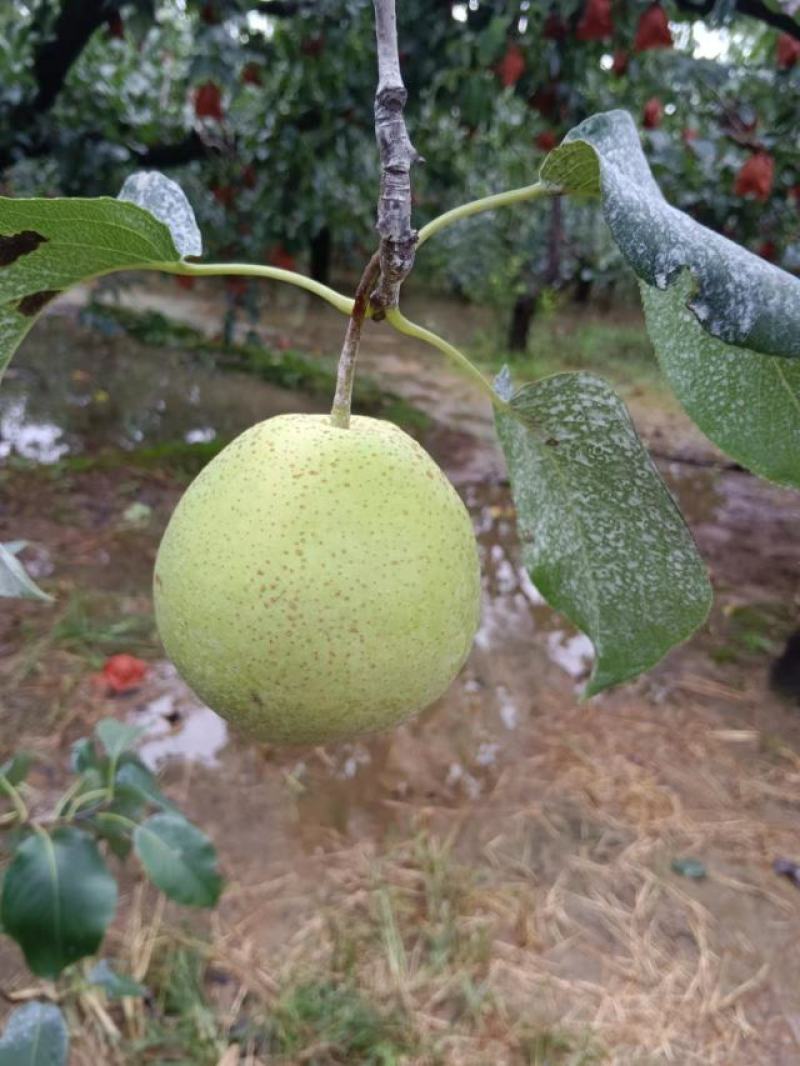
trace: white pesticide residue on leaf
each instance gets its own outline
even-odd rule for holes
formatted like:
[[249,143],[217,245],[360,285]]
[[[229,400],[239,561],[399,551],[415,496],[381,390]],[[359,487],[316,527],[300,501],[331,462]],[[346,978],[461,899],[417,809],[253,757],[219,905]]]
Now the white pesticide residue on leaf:
[[685,271],[664,293],[644,284],[640,285],[648,330],[664,374],[689,415],[709,438],[730,456],[752,471],[779,483],[800,487],[800,361],[760,354],[747,349],[731,347],[706,333],[685,308],[686,297],[692,285],[691,275]]
[[619,110],[593,116],[568,133],[566,143],[584,142],[594,148],[599,161],[604,215],[615,240],[638,276],[659,289],[665,289],[682,270],[691,270],[695,288],[686,294],[686,302],[708,333],[728,343],[751,348],[769,355],[800,358],[800,280],[711,230],[666,202],[651,173],[633,120],[627,112]]
[[137,171],[127,177],[117,198],[136,204],[149,212],[169,228],[176,248],[181,257],[202,255],[202,239],[192,207],[179,184],[156,171]]
[[586,373],[556,375],[522,389],[511,401],[515,415],[498,415],[498,428],[508,464],[524,561],[537,590],[592,639],[597,655],[591,693],[639,673],[657,661],[673,645],[686,638],[705,618],[711,601],[708,578],[685,523],[637,435],[623,404],[606,383]]

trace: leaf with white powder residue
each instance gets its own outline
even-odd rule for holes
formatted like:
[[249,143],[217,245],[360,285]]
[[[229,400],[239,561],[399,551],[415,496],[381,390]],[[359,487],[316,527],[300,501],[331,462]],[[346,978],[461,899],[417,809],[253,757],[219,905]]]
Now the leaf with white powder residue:
[[604,381],[586,373],[559,374],[526,386],[512,396],[508,376],[498,379],[497,390],[509,403],[510,411],[497,414],[497,428],[509,469],[524,562],[535,585],[551,606],[563,613],[592,639],[597,660],[585,695],[592,695],[648,669],[704,622],[710,608],[711,591],[707,573],[682,516],[639,439],[622,402]]

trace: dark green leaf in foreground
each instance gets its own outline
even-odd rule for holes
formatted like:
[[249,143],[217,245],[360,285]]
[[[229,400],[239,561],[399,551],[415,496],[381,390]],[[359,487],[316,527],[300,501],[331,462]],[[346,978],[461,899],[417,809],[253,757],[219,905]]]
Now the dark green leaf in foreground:
[[13,1011],[9,1017],[0,1044],[0,1066],[66,1066],[69,1052],[69,1039],[67,1027],[61,1011],[55,1005],[38,1002],[31,1002]]
[[117,999],[125,997],[141,997],[147,994],[147,989],[131,978],[117,973],[106,959],[101,959],[92,969],[88,975],[89,983],[100,987],[104,990],[109,999]]
[[66,966],[97,950],[116,909],[117,887],[102,858],[95,842],[87,833],[72,827],[59,827],[49,834],[43,830],[37,830],[20,843],[6,872],[3,885],[1,918],[4,931],[20,945],[30,968],[37,976],[55,979]]
[[222,887],[222,880],[217,868],[217,856],[211,841],[198,829],[179,815],[171,813],[157,813],[134,829],[134,848],[148,875],[155,885],[172,900],[186,905],[212,907],[217,901]]
[[[27,573],[24,567],[10,548],[17,547],[19,551],[25,546],[25,542],[15,542],[14,546],[0,544],[0,597],[33,599],[45,602],[51,602],[53,598],[41,590],[32,580]],[[0,311],[0,345],[2,342],[2,315]],[[2,370],[2,357],[0,353],[0,374]]]
[[790,360],[729,346],[706,333],[686,307],[687,296],[692,286],[692,276],[687,271],[664,292],[641,283],[641,290],[648,330],[665,376],[689,415],[706,435],[726,453],[755,473],[782,484],[800,487],[800,360]]
[[130,178],[124,187],[125,199],[91,198],[16,199],[0,197],[0,379],[15,350],[45,306],[68,287],[93,277],[125,269],[145,269],[179,262],[182,255],[199,252],[199,239],[189,205],[179,188],[163,176],[146,175]]
[[604,214],[616,243],[637,275],[649,285],[665,290],[683,270],[690,269],[695,285],[685,296],[687,305],[706,332],[724,342],[773,356],[800,357],[800,280],[709,229],[667,203],[651,173],[634,123],[629,113],[619,110],[591,116],[567,134],[564,144],[550,154],[542,167],[541,178],[575,194],[601,196]]
[[710,607],[711,593],[707,573],[683,519],[637,435],[624,405],[605,382],[587,373],[559,374],[526,386],[512,396],[507,376],[498,380],[498,389],[514,412],[497,414],[497,427],[509,469],[525,566],[542,595],[592,639],[597,656],[587,696],[645,671],[704,622]]

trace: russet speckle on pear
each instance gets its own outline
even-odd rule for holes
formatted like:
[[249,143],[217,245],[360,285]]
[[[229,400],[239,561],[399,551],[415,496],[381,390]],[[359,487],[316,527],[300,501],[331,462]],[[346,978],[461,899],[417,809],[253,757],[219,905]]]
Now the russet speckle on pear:
[[468,513],[449,481],[427,453],[403,431],[388,422],[355,416],[347,430],[334,427],[326,415],[282,415],[257,424],[233,441],[201,472],[180,501],[165,532],[156,561],[154,593],[158,629],[169,657],[198,696],[235,726],[258,740],[291,744],[318,743],[388,728],[428,706],[447,689],[468,655],[479,621],[480,583],[477,549]]

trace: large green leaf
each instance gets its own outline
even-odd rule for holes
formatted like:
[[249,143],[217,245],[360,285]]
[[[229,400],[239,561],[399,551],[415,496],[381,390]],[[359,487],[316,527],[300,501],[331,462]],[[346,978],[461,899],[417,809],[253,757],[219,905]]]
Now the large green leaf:
[[94,198],[13,199],[0,197],[0,376],[41,310],[56,296],[73,285],[99,275],[126,269],[142,269],[180,262],[181,256],[200,252],[199,236],[189,204],[179,187],[165,177],[151,174],[132,176],[123,188],[124,199]]
[[547,601],[587,634],[595,645],[596,659],[586,696],[643,672],[704,622],[711,604],[709,579],[686,524],[638,437],[623,403],[605,382],[586,373],[558,374],[526,386],[513,395],[507,374],[498,379],[498,392],[509,402],[511,410],[497,415],[497,428],[508,465],[524,561],[534,583]]
[[727,345],[706,333],[685,305],[693,283],[690,273],[685,273],[664,292],[642,283],[641,291],[648,329],[664,374],[689,415],[710,439],[729,455],[753,471],[778,483],[800,487],[800,361],[765,355]]
[[66,966],[97,950],[116,909],[117,887],[92,837],[80,830],[69,826],[57,828],[50,834],[40,829],[25,838],[17,847],[4,879],[0,914],[4,931],[20,945],[31,970],[40,977],[56,978]]
[[0,1066],[66,1066],[69,1050],[69,1037],[67,1027],[61,1011],[55,1005],[38,1002],[31,1002],[13,1011],[9,1018],[0,1042]]
[[710,230],[667,203],[651,173],[633,121],[627,112],[617,110],[592,116],[567,134],[564,144],[550,153],[541,170],[543,180],[562,186],[569,193],[601,195],[605,218],[621,251],[638,276],[651,285],[664,290],[683,270],[690,270],[695,283],[686,295],[686,304],[707,333],[727,343],[745,347],[762,354],[786,357],[800,357],[800,280]]
[[134,829],[134,848],[152,882],[171,899],[186,905],[211,907],[217,902],[222,888],[222,880],[217,867],[217,856],[212,843],[202,832],[179,815],[172,813],[157,813]]

